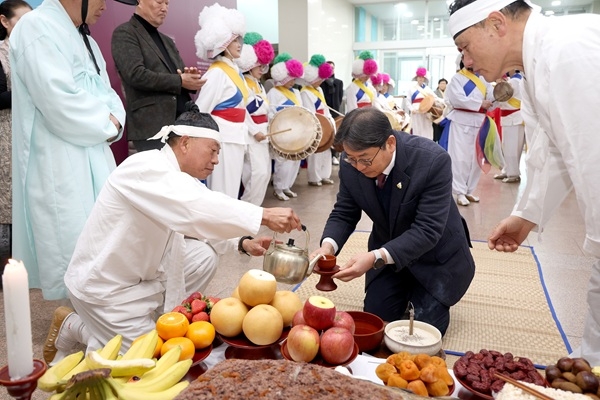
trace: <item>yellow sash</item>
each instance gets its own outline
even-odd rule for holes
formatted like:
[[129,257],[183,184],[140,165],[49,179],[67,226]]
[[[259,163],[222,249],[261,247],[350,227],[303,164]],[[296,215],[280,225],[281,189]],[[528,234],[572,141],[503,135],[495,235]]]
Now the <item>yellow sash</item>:
[[327,108],[327,104],[325,99],[322,93],[316,89],[312,86],[305,86],[301,89],[304,90],[306,90],[310,92],[316,96],[322,103],[325,108]]
[[244,103],[245,105],[249,96],[248,89],[239,73],[236,70],[226,63],[222,61],[214,61],[209,68],[209,70],[213,68],[218,68],[222,69],[233,82],[240,91],[243,97]]
[[366,94],[367,94],[370,99],[370,100],[373,105],[374,98],[374,94],[365,86],[363,82],[358,79],[355,79],[353,82]]
[[283,94],[287,99],[291,101],[297,106],[301,106],[301,104],[299,100],[293,91],[282,86],[276,86],[275,88]]
[[260,97],[262,100],[267,101],[267,100],[266,96],[263,96],[262,90],[258,82],[252,78],[245,75],[245,79],[246,83],[250,89],[254,92],[255,96]]
[[514,108],[516,109],[520,109],[521,107],[521,102],[520,100],[513,97],[506,102]]
[[465,68],[464,68],[459,71],[459,73],[471,80],[481,92],[483,94],[484,98],[485,99],[487,95],[487,88],[485,84],[473,73]]

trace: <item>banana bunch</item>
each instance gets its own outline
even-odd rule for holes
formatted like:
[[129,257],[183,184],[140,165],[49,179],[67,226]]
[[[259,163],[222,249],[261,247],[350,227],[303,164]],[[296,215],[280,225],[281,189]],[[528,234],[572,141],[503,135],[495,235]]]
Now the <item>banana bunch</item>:
[[102,349],[90,352],[84,359],[83,352],[71,354],[50,368],[46,372],[38,381],[38,387],[46,392],[58,391],[50,400],[65,400],[86,398],[88,400],[115,399],[128,400],[149,399],[171,400],[190,384],[186,381],[180,382],[192,366],[192,360],[178,361],[182,350],[179,346],[172,348],[157,361],[152,358],[158,339],[158,333],[154,330],[133,344],[122,357],[117,357],[122,341],[121,335],[116,336]]
[[591,372],[595,375],[599,377],[600,377],[600,366],[596,366],[594,367],[593,367]]

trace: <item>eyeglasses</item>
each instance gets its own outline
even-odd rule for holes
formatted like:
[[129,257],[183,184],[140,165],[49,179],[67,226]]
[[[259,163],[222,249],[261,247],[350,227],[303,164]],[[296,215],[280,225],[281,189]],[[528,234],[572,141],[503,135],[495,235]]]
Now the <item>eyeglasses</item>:
[[371,166],[373,161],[376,157],[382,148],[383,147],[380,147],[374,156],[370,159],[355,159],[348,157],[344,157],[344,161],[352,165],[353,166],[357,166],[355,165],[360,164],[366,167],[370,167]]

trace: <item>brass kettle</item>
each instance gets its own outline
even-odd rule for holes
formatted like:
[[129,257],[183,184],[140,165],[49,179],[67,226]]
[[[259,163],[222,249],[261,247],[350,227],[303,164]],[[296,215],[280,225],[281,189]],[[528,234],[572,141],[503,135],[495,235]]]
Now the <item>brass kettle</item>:
[[305,248],[297,247],[293,238],[288,239],[287,243],[277,242],[275,231],[272,240],[264,256],[263,270],[270,273],[275,276],[276,280],[281,283],[292,284],[300,283],[312,273],[314,267],[319,259],[323,257],[320,253],[313,260],[309,261],[308,254],[308,245],[310,238],[306,226],[302,225],[302,229],[306,235]]

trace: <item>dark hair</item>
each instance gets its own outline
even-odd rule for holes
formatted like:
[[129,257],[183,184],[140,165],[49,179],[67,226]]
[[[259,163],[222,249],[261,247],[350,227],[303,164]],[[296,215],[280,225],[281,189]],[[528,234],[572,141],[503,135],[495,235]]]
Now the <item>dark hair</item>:
[[[15,14],[15,10],[24,7],[31,9],[33,8],[25,1],[21,0],[4,0],[0,5],[0,15],[4,15],[8,19],[13,18]],[[7,30],[0,22],[0,40],[4,40],[8,34]]]
[[[525,11],[531,10],[531,6],[524,1],[526,0],[516,0],[510,4],[499,10],[503,14],[508,17],[512,19],[518,19]],[[449,7],[449,14],[451,15],[460,9],[478,0],[475,0],[455,0]],[[484,21],[480,21],[472,26],[482,25]],[[455,40],[464,30],[457,33],[454,37]],[[479,0],[480,1],[486,1],[484,0]]]
[[373,107],[356,109],[346,114],[339,129],[336,133],[334,147],[342,144],[355,151],[359,151],[374,147],[382,147],[390,136],[394,133],[389,120],[383,112]]
[[327,63],[333,66],[335,66],[335,63],[333,61],[329,60],[325,62],[327,62]]
[[[198,106],[192,101],[188,101],[185,106],[186,111],[184,112],[175,120],[174,125],[186,125],[191,126],[211,129],[216,131],[220,131],[218,125],[211,115],[207,113],[200,112]],[[170,143],[172,139],[181,137],[172,131],[169,136],[168,141]]]
[[447,85],[448,81],[444,78],[443,78],[438,81],[438,85],[443,82],[445,82]]

